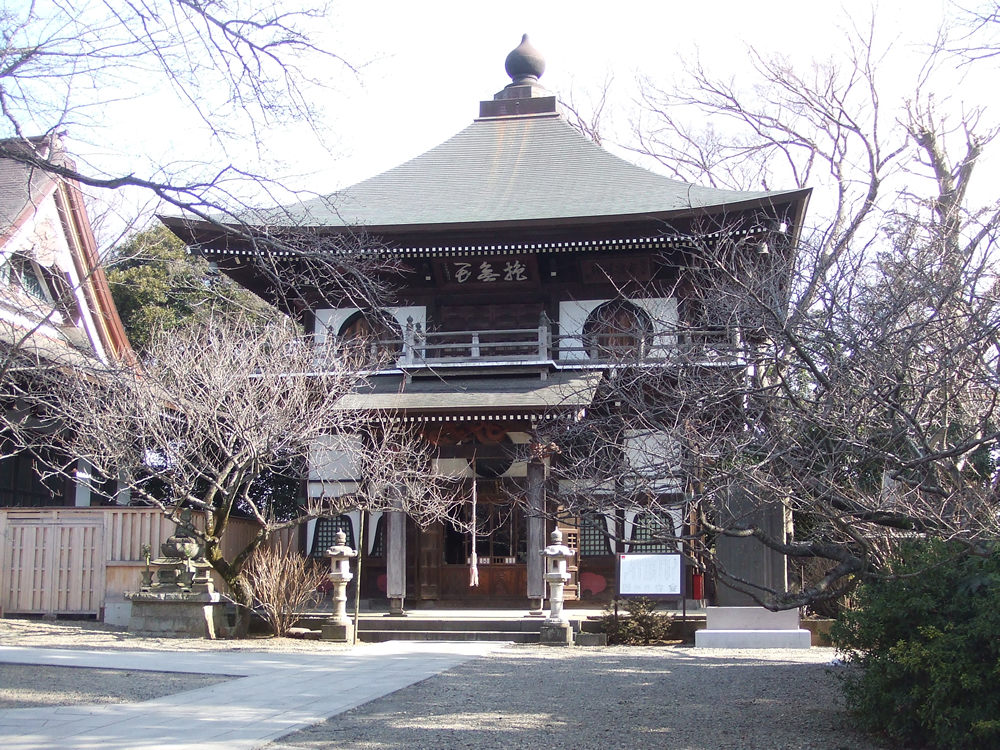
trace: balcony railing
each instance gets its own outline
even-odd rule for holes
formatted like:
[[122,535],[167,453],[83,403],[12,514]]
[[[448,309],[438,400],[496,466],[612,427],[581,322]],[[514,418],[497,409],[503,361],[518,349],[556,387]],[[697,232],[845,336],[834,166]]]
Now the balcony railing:
[[425,331],[420,323],[407,322],[402,339],[371,342],[372,353],[397,352],[396,366],[406,369],[447,365],[502,363],[523,364],[553,362],[570,366],[591,364],[648,363],[682,360],[705,362],[736,363],[738,356],[738,335],[733,329],[688,329],[678,327],[639,335],[614,333],[583,337],[579,335],[554,336],[551,322],[543,315],[538,326],[533,328],[460,331]]

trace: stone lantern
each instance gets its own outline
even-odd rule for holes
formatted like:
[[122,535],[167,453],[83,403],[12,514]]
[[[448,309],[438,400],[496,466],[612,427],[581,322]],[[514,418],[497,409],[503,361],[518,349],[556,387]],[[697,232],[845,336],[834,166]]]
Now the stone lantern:
[[350,570],[350,560],[356,556],[357,552],[346,545],[346,534],[341,530],[335,534],[335,544],[324,552],[324,556],[331,560],[331,569],[328,577],[333,585],[333,597],[335,604],[334,616],[323,623],[321,629],[323,639],[341,642],[353,642],[353,625],[347,614],[346,606],[347,602],[346,587],[354,577]]
[[572,628],[563,611],[565,585],[570,578],[568,563],[574,556],[574,551],[562,543],[562,533],[557,529],[550,534],[551,544],[539,552],[546,561],[546,571],[544,577],[549,587],[550,612],[548,617],[543,621],[541,629],[541,642],[550,645],[572,645],[573,639]]

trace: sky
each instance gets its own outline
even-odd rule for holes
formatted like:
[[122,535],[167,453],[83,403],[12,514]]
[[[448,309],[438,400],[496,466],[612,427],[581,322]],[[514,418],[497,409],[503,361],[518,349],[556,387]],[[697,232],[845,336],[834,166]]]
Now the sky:
[[[868,2],[800,4],[794,12],[788,2],[714,0],[710,3],[652,2],[510,2],[491,4],[448,2],[374,2],[341,4],[334,11],[328,40],[348,60],[360,66],[358,80],[344,75],[329,100],[332,153],[313,174],[319,183],[341,188],[390,168],[437,145],[472,122],[478,112],[478,101],[488,99],[510,82],[503,68],[504,59],[526,32],[547,63],[543,86],[586,107],[588,94],[597,93],[608,76],[613,76],[611,114],[622,142],[630,140],[628,122],[634,113],[637,75],[667,83],[679,74],[683,60],[697,57],[719,74],[739,76],[747,64],[747,47],[784,55],[796,62],[825,57],[845,48],[841,30],[853,19],[865,25],[873,10]],[[934,38],[947,3],[922,0],[915,2],[883,2],[876,11],[884,43],[904,48]]]
[[[478,113],[478,101],[491,98],[509,82],[502,63],[526,32],[548,63],[542,85],[587,109],[589,98],[611,77],[605,145],[618,154],[656,170],[662,167],[627,150],[634,142],[630,124],[638,111],[636,79],[641,76],[665,86],[678,79],[685,61],[698,60],[717,75],[732,78],[737,85],[748,83],[748,47],[767,55],[781,55],[799,67],[844,54],[849,27],[865,28],[875,13],[877,47],[891,50],[878,69],[888,105],[899,106],[911,95],[918,69],[946,14],[955,12],[948,0],[884,1],[878,4],[853,0],[840,4],[718,0],[708,3],[623,0],[613,3],[551,1],[488,3],[371,0],[331,5],[327,18],[315,20],[309,29],[321,46],[337,53],[354,70],[330,60],[318,60],[307,71],[325,85],[310,93],[321,118],[317,133],[302,125],[262,129],[263,155],[231,142],[225,154],[179,109],[168,104],[120,102],[109,108],[99,140],[89,133],[74,144],[84,161],[143,171],[145,162],[228,163],[264,170],[293,189],[322,195],[385,171],[436,146],[471,123]],[[938,78],[940,97],[954,113],[982,105],[987,123],[1000,120],[992,84],[996,66],[986,62],[972,71],[947,63]],[[283,197],[262,195],[254,199],[263,203]]]

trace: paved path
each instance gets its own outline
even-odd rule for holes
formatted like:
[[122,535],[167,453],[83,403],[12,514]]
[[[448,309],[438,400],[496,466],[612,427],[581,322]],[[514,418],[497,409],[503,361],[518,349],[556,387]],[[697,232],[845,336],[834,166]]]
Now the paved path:
[[133,651],[108,652],[10,647],[0,647],[0,662],[62,666],[233,675],[238,679],[141,703],[0,710],[0,746],[5,750],[37,750],[55,748],[82,750],[248,750],[445,671],[471,659],[505,647],[503,643],[400,642],[396,641],[328,654],[237,652],[209,653]]

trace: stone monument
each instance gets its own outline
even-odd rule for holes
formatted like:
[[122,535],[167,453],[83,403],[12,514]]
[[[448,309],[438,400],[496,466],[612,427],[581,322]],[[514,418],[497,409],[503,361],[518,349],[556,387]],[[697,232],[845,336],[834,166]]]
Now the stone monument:
[[125,598],[131,601],[131,614],[128,628],[129,632],[143,635],[200,637],[212,639],[224,636],[229,629],[221,596],[215,590],[211,575],[211,565],[204,559],[202,546],[189,531],[193,529],[190,510],[183,510],[174,532],[160,547],[161,556],[148,562],[139,592],[125,592]]
[[348,617],[346,609],[347,599],[346,588],[354,576],[350,571],[350,560],[358,554],[346,544],[346,534],[340,529],[334,536],[335,544],[324,552],[324,556],[331,559],[331,569],[328,576],[333,586],[333,599],[335,603],[335,614],[321,625],[321,639],[341,642],[353,642],[353,624]]

